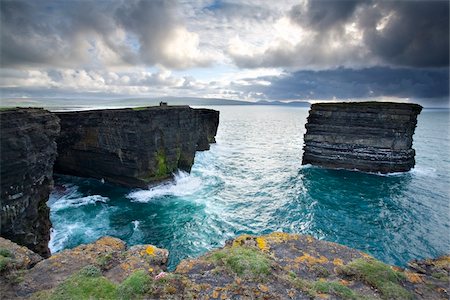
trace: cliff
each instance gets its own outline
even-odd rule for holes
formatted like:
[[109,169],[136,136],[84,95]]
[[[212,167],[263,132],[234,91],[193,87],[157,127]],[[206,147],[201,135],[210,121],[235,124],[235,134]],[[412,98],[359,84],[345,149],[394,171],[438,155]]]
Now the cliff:
[[57,140],[58,148],[58,157],[55,164],[55,172],[65,174],[102,179],[113,183],[131,187],[147,187],[150,183],[154,183],[171,177],[172,172],[178,169],[190,171],[193,164],[196,150],[209,150],[209,143],[214,143],[219,120],[219,112],[207,109],[193,109],[187,106],[162,106],[154,107],[127,109],[115,109],[71,112],[55,113],[60,118],[61,133]]
[[357,169],[362,171],[386,173],[407,171],[415,166],[415,152],[412,148],[412,138],[417,122],[417,115],[421,112],[422,106],[415,104],[379,102],[353,102],[351,103],[321,103],[313,104],[310,110],[304,138],[305,143],[302,164],[309,164],[332,168]]
[[410,262],[408,270],[387,265],[362,252],[338,244],[317,240],[310,236],[281,233],[273,233],[259,237],[244,235],[230,241],[221,249],[214,250],[201,257],[182,261],[174,272],[165,272],[168,252],[150,245],[128,247],[119,239],[104,237],[93,243],[60,252],[32,267],[23,263],[25,251],[18,254],[11,249],[11,243],[0,238],[0,291],[6,299],[24,298],[41,299],[448,299],[450,256]]
[[1,224],[0,228],[1,236],[5,237],[36,252],[45,257],[49,256],[50,252],[47,245],[50,238],[50,230],[49,209],[46,204],[50,192],[53,186],[53,165],[56,155],[56,146],[55,139],[59,132],[59,123],[57,117],[42,109],[17,109],[0,110],[0,123],[1,141],[0,148],[1,170]]

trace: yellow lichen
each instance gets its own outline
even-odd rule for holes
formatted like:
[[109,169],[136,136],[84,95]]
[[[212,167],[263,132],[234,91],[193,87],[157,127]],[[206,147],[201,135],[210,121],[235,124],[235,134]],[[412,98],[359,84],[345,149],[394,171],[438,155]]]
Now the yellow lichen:
[[153,256],[157,255],[155,253],[156,248],[155,247],[150,245],[150,247],[149,245],[146,249],[146,253],[149,255]]
[[258,287],[259,290],[265,293],[267,293],[269,291],[269,287],[265,285],[261,284],[259,284]]
[[296,258],[295,261],[296,262],[301,263],[305,262],[309,265],[319,264],[323,264],[328,262],[328,260],[326,257],[322,256],[321,256],[318,258],[312,256],[307,253],[304,253],[303,255]]
[[220,294],[219,291],[215,290],[214,290],[212,294],[213,299],[214,298],[218,298]]
[[263,237],[258,237],[257,239],[256,237],[256,242],[260,250],[265,252],[269,251],[269,248],[266,241]]
[[245,235],[242,235],[236,238],[233,242],[232,247],[241,246],[245,243],[246,240],[251,239],[251,236],[247,234],[243,234]]
[[335,258],[334,260],[333,258],[333,264],[336,266],[342,266],[343,264],[343,260],[339,258]]
[[298,239],[298,235],[281,232],[274,232],[270,234],[266,236],[265,235],[266,240],[267,240],[274,243],[278,243],[285,242],[291,240],[296,240]]

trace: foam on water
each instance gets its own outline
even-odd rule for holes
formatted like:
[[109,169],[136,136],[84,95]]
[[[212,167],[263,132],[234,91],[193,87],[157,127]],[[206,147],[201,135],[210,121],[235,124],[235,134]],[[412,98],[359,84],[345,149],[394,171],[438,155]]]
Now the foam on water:
[[172,182],[165,183],[154,187],[152,187],[148,190],[140,190],[129,193],[127,196],[131,201],[140,202],[148,202],[156,198],[167,196],[185,196],[194,194],[201,189],[202,183],[201,179],[197,177],[191,176],[188,172],[178,171],[174,176],[174,178]]
[[53,252],[91,242],[104,235],[122,238],[128,245],[151,244],[170,250],[169,269],[175,267],[181,259],[198,256],[213,248],[220,247],[229,239],[241,234],[263,234],[276,231],[310,234],[318,238],[340,243],[366,252],[390,264],[404,265],[413,258],[434,257],[447,253],[450,246],[448,233],[450,229],[449,211],[450,161],[448,157],[450,139],[443,139],[450,127],[449,112],[423,111],[419,118],[413,146],[416,150],[416,167],[407,173],[379,174],[342,170],[333,170],[301,164],[304,127],[308,113],[307,109],[272,107],[217,107],[222,113],[216,141],[208,152],[197,152],[191,174],[177,172],[173,181],[144,190],[132,190],[104,183],[99,180],[57,176],[49,202],[53,227],[50,246]]

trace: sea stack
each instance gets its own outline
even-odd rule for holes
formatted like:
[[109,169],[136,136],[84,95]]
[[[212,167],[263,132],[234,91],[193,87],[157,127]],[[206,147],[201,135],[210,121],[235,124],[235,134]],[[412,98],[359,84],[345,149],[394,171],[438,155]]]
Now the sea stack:
[[58,148],[58,157],[55,164],[55,172],[83,177],[92,177],[128,187],[136,187],[143,188],[171,177],[173,172],[178,169],[190,171],[194,161],[195,151],[209,150],[209,144],[215,142],[215,137],[219,121],[219,111],[204,109],[194,109],[187,106],[170,106],[162,105],[155,107],[97,110],[54,113],[60,118],[61,134],[57,140]]
[[415,164],[415,151],[412,147],[413,137],[418,115],[422,109],[421,105],[405,103],[379,102],[347,102],[345,103],[317,103],[312,105],[307,119],[304,150],[302,164],[308,164],[336,169],[356,169],[361,171],[385,173],[409,171]]
[[58,117],[45,110],[41,109],[33,109],[13,108],[0,111],[1,135],[0,157],[1,161],[1,225],[0,230],[1,236],[25,246],[44,257],[48,257],[50,253],[48,246],[51,225],[49,217],[49,209],[46,204],[53,185],[53,165],[57,154],[55,140],[60,130]]

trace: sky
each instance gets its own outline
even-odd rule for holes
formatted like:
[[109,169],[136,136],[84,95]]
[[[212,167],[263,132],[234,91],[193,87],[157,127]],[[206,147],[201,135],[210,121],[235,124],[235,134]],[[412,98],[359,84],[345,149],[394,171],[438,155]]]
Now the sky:
[[21,103],[32,103],[33,99],[60,99],[61,103],[79,98],[91,99],[171,96],[230,99],[252,101],[265,100],[336,101],[369,100],[418,102],[427,107],[449,107],[449,1],[378,1],[344,0],[340,1],[240,0],[98,0],[94,1],[0,0],[0,89],[2,102],[7,103],[12,99]]

